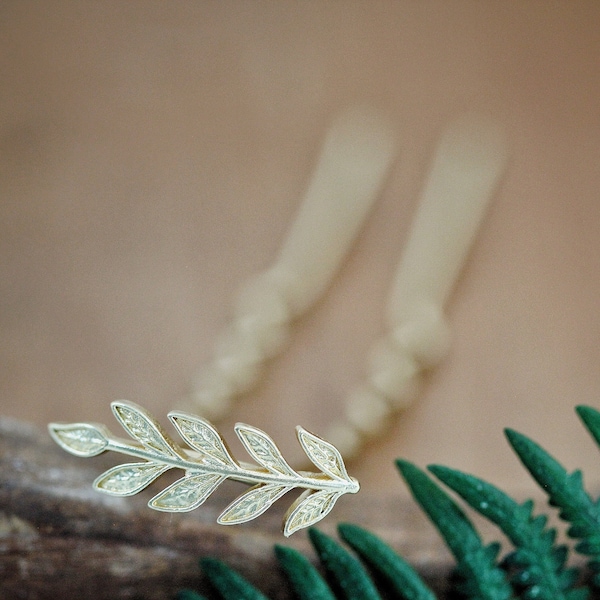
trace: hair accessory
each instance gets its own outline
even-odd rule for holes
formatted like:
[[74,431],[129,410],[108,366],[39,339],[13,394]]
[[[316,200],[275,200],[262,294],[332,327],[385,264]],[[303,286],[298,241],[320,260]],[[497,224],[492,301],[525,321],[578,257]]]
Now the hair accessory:
[[326,436],[335,443],[346,458],[355,457],[365,440],[379,434],[390,421],[389,417],[405,408],[418,396],[423,372],[438,365],[450,349],[451,331],[444,314],[444,307],[454,287],[493,194],[506,167],[508,152],[506,137],[501,127],[482,116],[468,114],[454,121],[444,131],[438,144],[412,227],[395,276],[387,305],[386,324],[388,332],[372,347],[366,381],[352,392],[346,402],[344,420],[332,426]]
[[229,479],[252,485],[251,489],[239,496],[218,516],[217,523],[224,525],[234,525],[249,521],[264,513],[274,502],[294,488],[305,489],[291,506],[284,517],[283,530],[285,536],[318,522],[330,512],[341,495],[360,491],[358,481],[348,475],[341,455],[333,445],[302,428],[297,426],[297,437],[308,458],[322,472],[316,473],[295,470],[290,467],[271,438],[260,429],[240,423],[235,425],[235,431],[247,452],[259,465],[236,461],[218,431],[205,419],[178,411],[169,413],[169,418],[189,448],[183,448],[170,438],[148,412],[131,401],[114,401],[111,405],[115,418],[135,442],[114,438],[103,425],[83,423],[63,424],[51,423],[47,426],[52,437],[64,450],[81,457],[93,457],[105,451],[113,451],[133,457],[139,461],[115,466],[96,478],[93,485],[97,490],[116,496],[131,496],[141,491],[170,469],[183,469],[185,475],[149,500],[148,507],[167,512],[187,512],[199,507],[224,480]]
[[219,419],[230,412],[232,400],[251,389],[259,379],[266,361],[280,353],[286,345],[291,322],[307,312],[324,294],[357,235],[381,188],[395,153],[393,128],[382,115],[372,109],[353,107],[339,114],[328,130],[321,153],[295,219],[273,264],[266,270],[250,279],[241,289],[235,306],[233,319],[217,340],[214,360],[202,368],[194,380],[189,399],[192,409],[211,419]]

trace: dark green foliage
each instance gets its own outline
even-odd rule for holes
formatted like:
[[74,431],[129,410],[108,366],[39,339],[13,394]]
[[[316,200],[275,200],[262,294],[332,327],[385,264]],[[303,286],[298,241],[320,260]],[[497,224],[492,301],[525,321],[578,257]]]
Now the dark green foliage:
[[513,571],[512,582],[517,589],[522,588],[521,596],[544,600],[582,600],[588,596],[587,590],[572,590],[573,586],[578,577],[577,570],[564,568],[567,555],[567,546],[555,546],[556,530],[546,528],[547,517],[543,516],[533,517],[533,504],[530,500],[521,505],[494,486],[480,479],[443,466],[430,466],[430,470],[435,476],[461,496],[469,505],[499,527],[514,545],[516,550],[504,559],[504,564]]
[[[282,546],[275,546],[276,557],[297,597],[302,600],[382,600],[375,584],[361,561],[330,537],[315,529],[310,529],[309,538],[327,575],[329,584],[308,559],[296,550]],[[434,596],[414,570],[389,547],[372,534],[353,525],[340,525],[340,535],[356,552],[366,565],[379,572],[403,600],[436,600]],[[260,592],[238,573],[219,560],[209,558],[201,560],[201,565],[207,578],[223,600],[267,600]],[[182,590],[177,600],[204,600],[200,595],[188,590]]]
[[591,407],[585,406],[576,406],[576,411],[582,421],[598,445],[600,445],[600,412]]
[[380,600],[380,597],[371,579],[363,566],[357,559],[328,536],[316,529],[310,529],[309,536],[323,566],[334,583],[336,588],[340,590],[342,597],[348,600]]
[[277,545],[275,548],[275,552],[280,565],[283,569],[292,587],[295,591],[298,597],[307,600],[335,600],[335,597],[327,584],[320,574],[310,561],[299,552],[291,548]]
[[396,463],[414,498],[427,514],[439,531],[457,561],[456,571],[462,580],[461,591],[469,598],[476,600],[507,600],[513,597],[512,591],[505,574],[495,563],[501,546],[494,544],[484,546],[479,535],[470,521],[454,501],[421,470],[407,461],[398,460]]
[[349,524],[339,524],[338,529],[340,536],[359,556],[364,563],[374,571],[382,575],[388,584],[392,588],[406,600],[436,600],[434,595],[411,566],[386,544],[373,534],[355,525]]
[[[577,413],[584,424],[593,437],[597,444],[600,446],[600,412],[592,407],[584,406],[578,406],[576,409]],[[588,565],[590,569],[594,574],[592,580],[593,586],[600,588],[600,559],[597,557],[589,561]],[[596,500],[596,506],[600,509],[600,498]]]
[[208,558],[201,560],[201,565],[206,576],[214,587],[225,600],[267,600],[265,596],[261,593],[244,578],[224,563],[216,559]]
[[[457,591],[469,600],[586,600],[591,592],[586,586],[576,586],[581,578],[581,569],[567,567],[569,548],[563,544],[556,544],[556,529],[548,528],[546,515],[533,515],[533,501],[519,503],[493,485],[471,475],[443,466],[430,466],[430,470],[438,479],[455,492],[472,508],[499,527],[514,547],[504,558],[499,559],[500,543],[485,545],[472,523],[452,498],[423,471],[410,462],[398,460],[397,465],[415,499],[437,528],[456,559]],[[340,537],[355,553],[350,552],[330,537],[315,529],[309,530],[309,537],[326,575],[326,579],[305,556],[290,548],[277,546],[275,550],[278,561],[299,600],[380,600],[381,596],[371,574],[400,600],[435,600],[435,596],[411,567],[377,536],[355,525],[341,524],[338,528]],[[580,470],[570,473],[540,446],[522,434],[508,428],[505,435],[521,461],[548,496],[551,505],[558,507],[560,517],[570,524],[566,534],[577,541],[574,550],[589,557],[588,566],[593,584],[600,587],[600,500],[593,500],[586,491]],[[201,563],[206,576],[224,600],[267,600],[255,587],[225,564],[217,560],[205,559]],[[580,406],[576,412],[600,446],[600,412],[593,408]],[[194,592],[184,589],[177,600],[205,600]]]
[[600,559],[600,505],[589,496],[584,487],[582,473],[578,470],[569,474],[563,466],[537,444],[525,436],[513,430],[507,429],[506,435],[510,443],[522,462],[549,497],[549,503],[559,508],[559,517],[571,524],[567,532],[570,537],[581,540],[575,547],[576,552]]

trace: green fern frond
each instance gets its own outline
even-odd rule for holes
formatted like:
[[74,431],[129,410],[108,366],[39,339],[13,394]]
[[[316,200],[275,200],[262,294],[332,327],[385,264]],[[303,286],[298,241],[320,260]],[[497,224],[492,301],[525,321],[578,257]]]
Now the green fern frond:
[[[499,543],[485,545],[475,527],[452,498],[423,471],[408,461],[398,460],[396,463],[414,498],[436,526],[457,562],[456,571],[461,583],[453,588],[471,600],[586,600],[590,592],[587,587],[576,587],[581,574],[579,569],[567,568],[568,546],[556,543],[556,529],[548,528],[546,515],[534,516],[532,500],[520,504],[495,486],[473,476],[439,465],[429,466],[430,471],[484,517],[498,526],[516,548],[498,565]],[[396,552],[373,534],[355,525],[341,524],[338,528],[340,538],[355,552],[350,553],[333,539],[315,529],[309,530],[309,538],[327,575],[326,580],[310,561],[296,550],[281,546],[275,548],[277,559],[299,600],[380,600],[381,596],[371,574],[403,600],[435,600],[435,596],[418,575]],[[508,428],[505,435],[521,461],[548,496],[550,505],[558,507],[561,518],[569,524],[567,534],[578,541],[574,549],[588,556],[594,583],[600,587],[600,499],[594,501],[585,490],[580,470],[570,473],[540,446],[522,434]],[[200,562],[208,579],[224,600],[268,600],[263,594],[238,573],[219,560],[205,559]],[[596,441],[600,446],[600,412],[589,407],[580,407],[576,411]],[[182,590],[177,600],[205,600],[201,596],[190,590]]]
[[[309,538],[330,580],[329,584],[305,556],[294,549],[282,546],[276,546],[275,551],[278,561],[297,596],[301,600],[334,600],[339,597],[348,600],[382,600],[375,584],[363,565],[360,561],[328,536],[315,529],[309,529]],[[267,600],[264,596],[242,576],[219,560],[207,558],[201,561],[204,572],[210,582],[224,600]],[[350,539],[365,553],[371,548],[376,549],[376,556],[385,557],[386,565],[380,565],[379,570],[384,574],[394,576],[397,565],[404,562],[397,556],[392,558],[393,551],[373,535],[348,525],[342,528]],[[407,600],[435,600],[435,596],[428,590],[415,572],[408,574],[409,566],[404,563],[404,576],[409,585],[405,588],[397,581],[391,583]],[[205,600],[190,590],[183,590],[180,594],[181,600]],[[370,564],[364,555],[365,564]],[[338,595],[333,591],[332,586],[337,591]]]
[[548,496],[551,505],[558,507],[560,518],[572,524],[566,532],[571,538],[581,540],[574,548],[579,553],[590,556],[595,560],[600,560],[600,506],[588,494],[583,485],[583,479],[581,471],[577,470],[569,474],[561,464],[537,444],[525,436],[511,429],[506,429],[506,435],[511,445],[524,465],[529,471]]
[[352,524],[339,524],[338,529],[340,536],[358,555],[367,566],[382,576],[390,586],[406,600],[435,600],[435,596],[412,567],[391,548],[376,536],[365,529]]
[[[580,405],[576,407],[576,411],[585,426],[594,439],[597,445],[600,446],[600,412],[592,407]],[[600,557],[598,557],[598,552],[595,552],[596,558],[589,561],[588,566],[593,574],[591,579],[592,583],[596,588],[600,588]],[[600,498],[596,501],[596,505],[600,511]],[[585,549],[592,549],[583,547]]]
[[578,415],[598,445],[600,446],[600,412],[592,407],[581,405],[575,408]]
[[396,463],[413,496],[430,518],[441,534],[457,561],[457,572],[464,582],[462,591],[472,600],[507,600],[513,597],[512,590],[504,572],[495,565],[500,548],[498,544],[484,546],[480,537],[473,525],[454,501],[421,470],[408,461],[398,460]]
[[305,556],[296,550],[288,547],[277,545],[275,549],[276,556],[280,565],[284,571],[297,596],[303,600],[335,600],[335,597],[326,582],[317,570]]
[[478,478],[444,466],[435,465],[428,468],[431,472],[466,501],[470,506],[499,527],[514,545],[516,549],[505,560],[505,564],[516,570],[511,582],[522,589],[525,596],[542,600],[584,600],[588,595],[588,591],[582,589],[576,590],[572,589],[579,576],[578,569],[564,569],[568,551],[565,545],[555,548],[556,530],[546,528],[546,516],[533,517],[532,512],[534,504],[530,501],[520,504],[496,487]]
[[325,569],[346,600],[381,600],[374,583],[359,560],[352,555],[338,544],[334,540],[317,529],[309,529],[309,537]]
[[269,600],[242,576],[226,564],[219,560],[211,558],[206,558],[201,560],[201,565],[205,574],[213,586],[225,600]]

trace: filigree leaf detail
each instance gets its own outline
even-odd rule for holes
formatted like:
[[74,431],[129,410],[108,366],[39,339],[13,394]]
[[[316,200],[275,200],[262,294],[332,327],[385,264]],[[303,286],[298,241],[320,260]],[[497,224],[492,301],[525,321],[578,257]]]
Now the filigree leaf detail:
[[207,420],[181,412],[174,411],[169,413],[169,417],[186,443],[202,454],[205,461],[210,464],[224,466],[233,466],[237,465],[236,461],[232,458],[225,442],[217,430]]
[[233,501],[223,512],[216,521],[220,524],[227,525],[232,525],[242,523],[248,521],[257,517],[264,513],[272,504],[292,488],[289,486],[273,484],[260,484],[253,487]]
[[94,488],[113,495],[122,496],[128,496],[133,495],[141,491],[171,467],[168,465],[150,462],[133,463],[115,466],[102,474],[94,480]]
[[348,476],[341,454],[331,444],[302,428],[297,428],[298,439],[307,456],[319,468],[319,472],[295,471],[287,462],[271,437],[258,428],[240,423],[235,426],[237,436],[248,453],[254,460],[252,464],[236,460],[218,431],[210,422],[200,417],[177,411],[169,413],[169,418],[184,442],[179,445],[163,430],[158,422],[140,406],[128,401],[115,401],[111,405],[115,418],[134,441],[114,437],[103,426],[89,423],[49,424],[50,435],[63,449],[82,457],[93,456],[109,449],[145,462],[135,462],[118,465],[101,474],[93,484],[97,490],[117,496],[131,496],[141,491],[170,469],[181,469],[186,474],[150,499],[148,506],[153,509],[168,512],[184,512],[193,510],[202,504],[223,481],[230,479],[254,486],[235,499],[218,517],[218,523],[228,525],[242,523],[260,516],[288,491],[298,488],[306,490],[291,506],[284,522],[286,536],[323,518],[331,509],[340,495],[359,492],[359,482]]
[[336,479],[340,479],[346,481],[350,481],[343,459],[339,451],[333,445],[319,437],[298,426],[297,431],[298,439],[303,449],[312,463],[328,475]]
[[77,456],[84,457],[90,457],[95,456],[101,453],[105,450],[108,443],[108,431],[101,425],[82,423],[65,424],[51,423],[48,426],[49,432],[54,441],[65,450]]
[[260,464],[265,467],[270,471],[275,473],[293,477],[297,476],[297,473],[290,467],[273,441],[266,433],[257,428],[239,423],[235,427],[236,433],[250,455]]
[[214,473],[206,473],[195,475],[188,475],[176,481],[160,493],[153,497],[148,503],[149,507],[159,511],[174,512],[187,512],[199,507],[226,478],[226,476]]
[[111,403],[111,407],[116,418],[126,431],[135,439],[141,443],[147,448],[161,454],[182,457],[181,451],[163,430],[159,423],[155,421],[153,417],[142,408],[131,402],[123,401],[116,401]]
[[300,529],[311,526],[321,520],[331,511],[335,504],[341,493],[327,490],[316,491],[310,490],[306,490],[292,505],[289,509],[284,519],[284,535],[288,537],[295,532]]

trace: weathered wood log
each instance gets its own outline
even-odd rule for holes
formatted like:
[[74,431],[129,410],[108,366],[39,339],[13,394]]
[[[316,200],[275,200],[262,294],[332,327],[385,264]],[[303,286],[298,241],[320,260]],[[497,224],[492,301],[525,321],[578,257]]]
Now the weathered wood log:
[[[275,543],[291,545],[314,557],[304,532],[285,540],[280,531],[281,518],[287,504],[282,502],[257,519],[241,526],[229,527],[216,525],[216,517],[240,490],[238,483],[224,484],[195,512],[180,514],[159,513],[149,509],[145,503],[164,481],[133,497],[115,498],[94,491],[91,484],[96,476],[117,462],[113,454],[82,460],[65,453],[52,442],[47,434],[25,423],[8,419],[0,419],[0,597],[42,600],[60,598],[126,599],[141,598],[148,600],[174,598],[179,588],[190,587],[210,597],[214,597],[202,575],[197,559],[206,556],[218,557],[237,569],[272,599],[291,599],[291,593],[275,561],[272,548]],[[359,495],[339,502],[334,512],[319,527],[335,536],[335,523],[343,520],[357,523],[372,530],[388,541],[420,571],[441,597],[452,561],[435,532],[413,503],[396,498],[376,499]]]

